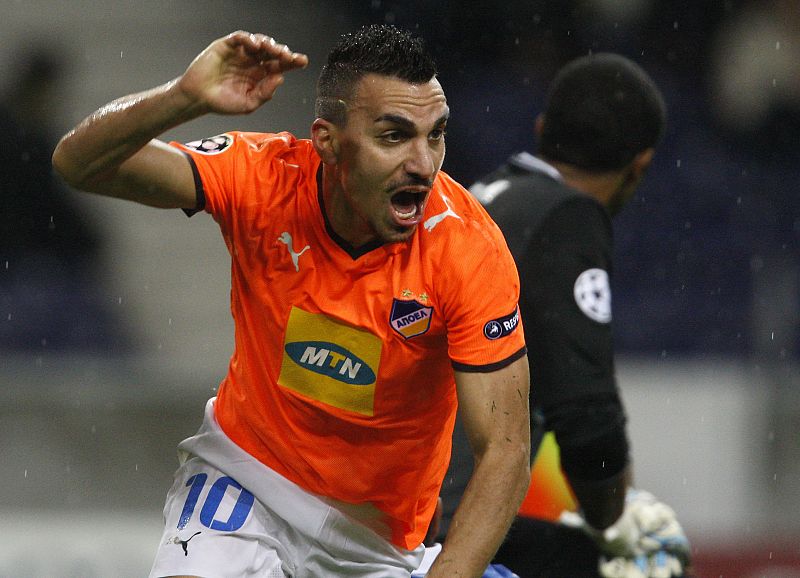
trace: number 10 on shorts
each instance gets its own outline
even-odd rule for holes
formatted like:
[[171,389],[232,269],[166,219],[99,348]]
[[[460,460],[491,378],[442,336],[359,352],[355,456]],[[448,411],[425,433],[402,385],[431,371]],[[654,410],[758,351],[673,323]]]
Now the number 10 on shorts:
[[[236,531],[244,524],[252,508],[255,497],[232,478],[225,476],[217,479],[211,486],[204,500],[200,510],[199,519],[204,526],[213,530],[224,531]],[[200,473],[190,477],[186,484],[190,488],[177,525],[178,530],[184,529],[192,517],[198,505],[199,500],[209,476],[205,473]],[[238,491],[238,496],[226,520],[217,518],[218,511],[226,495]],[[222,516],[227,508],[223,508]],[[226,502],[232,500],[232,496]]]

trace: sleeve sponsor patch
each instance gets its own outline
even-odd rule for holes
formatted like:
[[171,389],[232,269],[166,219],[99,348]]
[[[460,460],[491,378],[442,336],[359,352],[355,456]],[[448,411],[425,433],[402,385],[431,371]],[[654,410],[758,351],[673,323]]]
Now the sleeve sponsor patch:
[[204,138],[199,140],[192,141],[184,144],[184,146],[202,154],[211,155],[218,154],[229,148],[233,141],[233,136],[226,134],[222,134],[216,136]]
[[580,310],[589,318],[599,323],[608,323],[612,320],[611,299],[611,291],[608,274],[604,269],[593,268],[585,271],[579,275],[574,284],[574,298]]
[[519,308],[517,307],[513,312],[508,315],[488,321],[484,326],[483,331],[485,337],[490,340],[495,340],[509,335],[514,332],[519,323]]

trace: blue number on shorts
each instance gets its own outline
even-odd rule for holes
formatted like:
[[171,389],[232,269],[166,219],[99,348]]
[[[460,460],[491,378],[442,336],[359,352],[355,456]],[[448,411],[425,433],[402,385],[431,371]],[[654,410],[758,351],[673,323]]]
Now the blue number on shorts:
[[[200,520],[203,525],[212,529],[222,531],[235,531],[243,525],[254,503],[254,496],[230,477],[222,477],[215,481],[209,492],[200,514]],[[213,519],[229,485],[241,491],[227,522]]]
[[177,529],[183,529],[187,525],[193,513],[200,494],[207,479],[207,474],[202,473],[193,476],[187,481],[186,486],[191,486],[191,487],[178,522]]
[[[200,513],[200,522],[208,528],[221,531],[234,531],[239,529],[245,522],[254,502],[254,496],[230,477],[223,477],[216,480],[209,491]],[[191,486],[176,528],[183,529],[187,525],[194,512],[201,492],[207,480],[207,474],[203,473],[190,477],[185,486]],[[214,517],[229,486],[239,489],[240,493],[227,521],[216,520]]]

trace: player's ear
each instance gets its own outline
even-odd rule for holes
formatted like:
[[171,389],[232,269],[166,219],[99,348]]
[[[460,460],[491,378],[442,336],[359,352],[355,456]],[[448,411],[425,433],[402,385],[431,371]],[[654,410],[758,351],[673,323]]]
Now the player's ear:
[[541,138],[543,130],[544,122],[544,112],[537,115],[535,122],[534,129],[535,135],[537,139]]
[[640,179],[651,165],[655,152],[654,148],[651,147],[646,149],[635,156],[631,164],[633,174],[638,179]]
[[337,127],[332,122],[318,117],[313,123],[311,129],[311,136],[313,145],[322,160],[323,163],[330,165],[336,164],[338,160],[339,149],[338,134]]

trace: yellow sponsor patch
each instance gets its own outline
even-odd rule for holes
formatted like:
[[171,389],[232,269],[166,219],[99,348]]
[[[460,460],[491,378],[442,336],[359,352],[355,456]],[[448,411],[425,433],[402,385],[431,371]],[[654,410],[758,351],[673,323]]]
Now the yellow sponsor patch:
[[381,340],[369,332],[345,325],[322,314],[311,314],[293,306],[290,314],[285,339],[282,363],[278,382],[281,386],[334,407],[373,416],[375,387],[382,348]]

